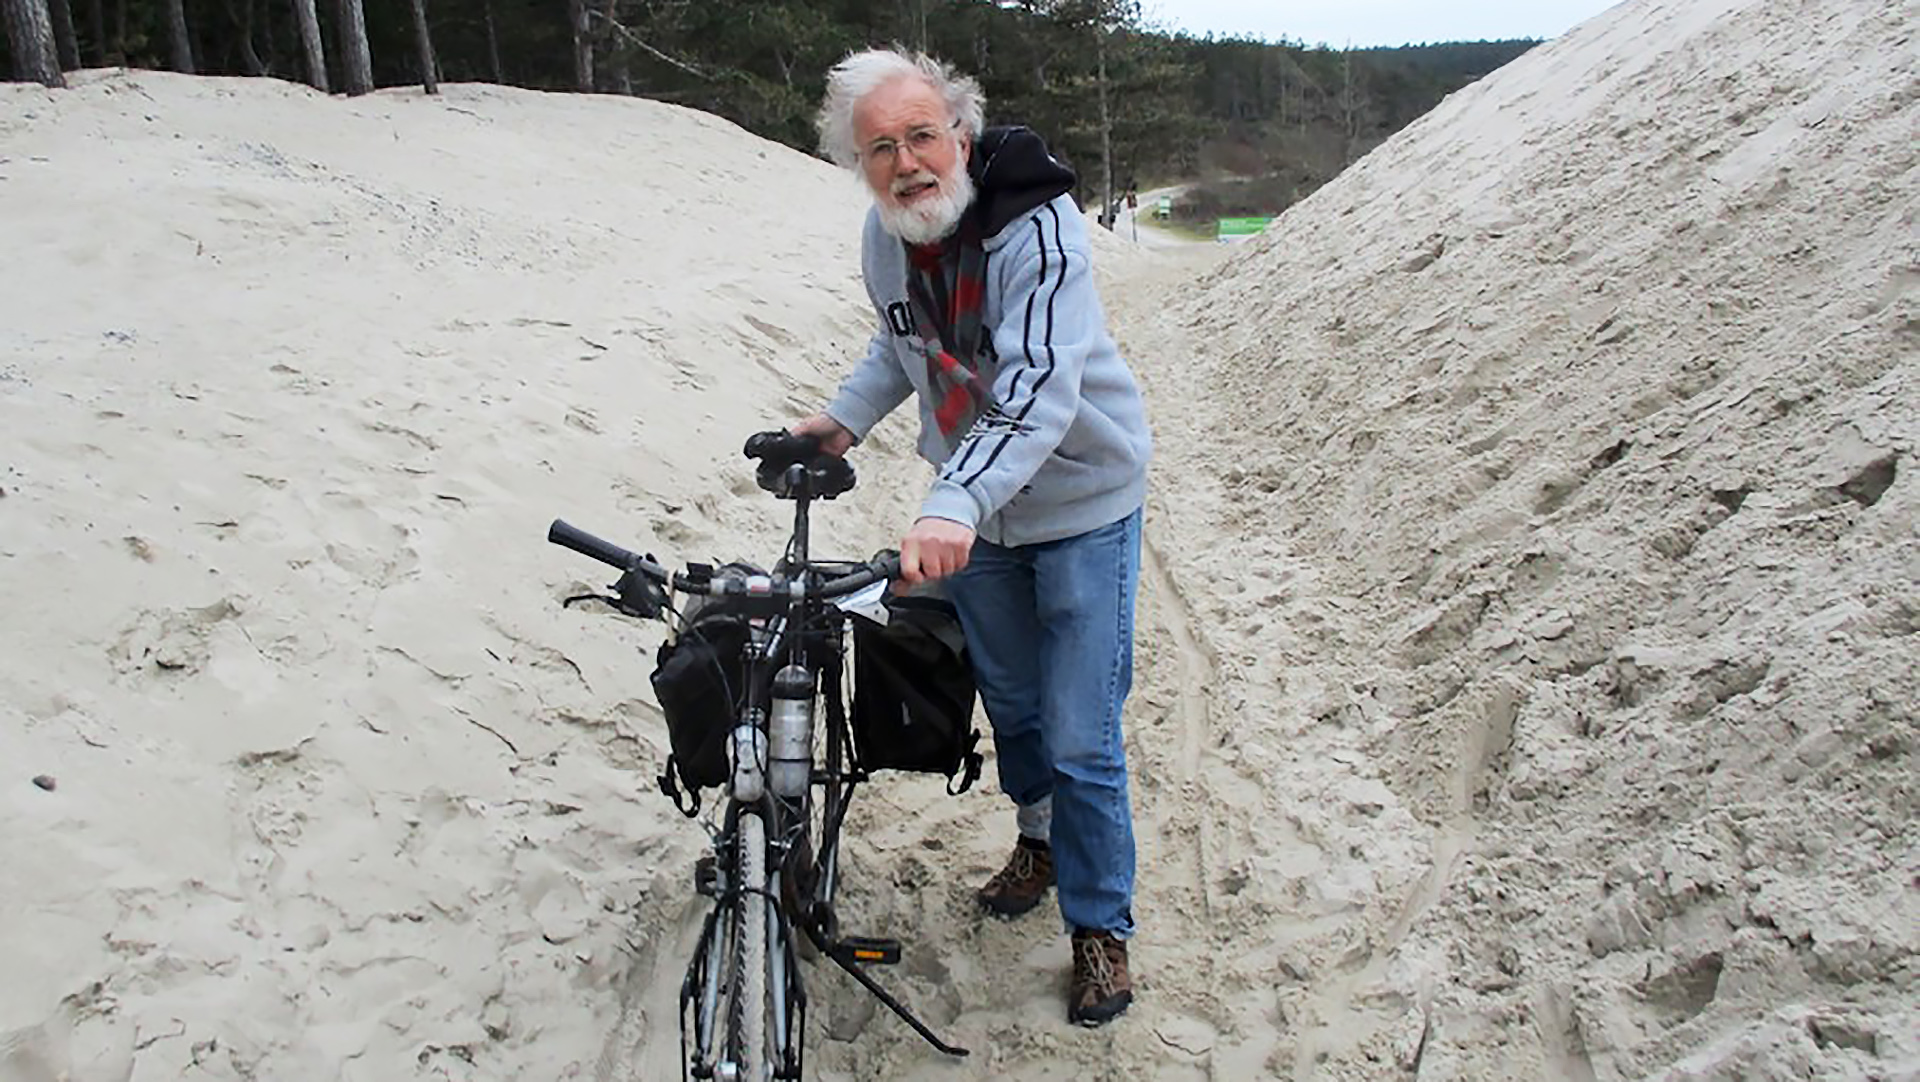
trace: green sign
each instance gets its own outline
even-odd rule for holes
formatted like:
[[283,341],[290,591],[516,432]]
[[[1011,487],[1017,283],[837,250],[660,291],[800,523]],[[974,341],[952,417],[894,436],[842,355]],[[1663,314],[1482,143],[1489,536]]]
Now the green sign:
[[1171,217],[1173,201],[1171,196],[1163,196],[1158,199],[1155,211],[1156,217],[1164,219]]
[[1224,240],[1248,238],[1261,233],[1273,219],[1269,215],[1260,217],[1222,218],[1217,220],[1217,239]]

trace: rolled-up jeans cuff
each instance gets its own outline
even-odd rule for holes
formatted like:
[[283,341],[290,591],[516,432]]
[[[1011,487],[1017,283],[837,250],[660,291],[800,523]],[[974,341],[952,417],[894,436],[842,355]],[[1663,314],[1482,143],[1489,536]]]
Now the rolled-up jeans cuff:
[[1050,794],[1031,804],[1017,807],[1016,816],[1016,825],[1021,836],[1041,841],[1050,841],[1052,818],[1052,798]]

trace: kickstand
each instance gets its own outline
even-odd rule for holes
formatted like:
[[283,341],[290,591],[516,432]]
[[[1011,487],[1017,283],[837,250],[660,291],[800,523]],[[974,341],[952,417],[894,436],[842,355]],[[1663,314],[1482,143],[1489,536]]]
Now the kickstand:
[[956,1057],[970,1056],[969,1050],[945,1043],[923,1023],[865,972],[862,966],[853,956],[852,948],[844,943],[827,943],[818,931],[810,925],[805,928],[806,933],[820,952],[830,958],[862,985],[878,1000],[904,1021],[925,1040],[943,1054]]

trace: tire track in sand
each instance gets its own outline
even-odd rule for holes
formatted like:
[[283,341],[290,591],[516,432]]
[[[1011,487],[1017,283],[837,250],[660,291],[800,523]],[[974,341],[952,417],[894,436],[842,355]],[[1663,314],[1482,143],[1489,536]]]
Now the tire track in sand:
[[1503,726],[1490,722],[1469,736],[1469,745],[1453,769],[1449,782],[1452,806],[1444,821],[1432,829],[1429,867],[1408,892],[1380,937],[1370,937],[1368,950],[1336,971],[1310,998],[1304,1027],[1294,1045],[1293,1082],[1307,1082],[1315,1077],[1317,1064],[1332,1053],[1353,1048],[1361,1037],[1394,1024],[1410,1007],[1421,1016],[1420,1034],[1412,1049],[1406,1051],[1399,1067],[1417,1077],[1433,1022],[1431,986],[1395,989],[1382,986],[1394,956],[1407,941],[1418,919],[1442,898],[1477,839],[1481,823],[1474,811],[1474,796],[1500,746],[1511,740],[1511,713]]
[[1180,675],[1176,713],[1181,736],[1178,763],[1182,781],[1198,780],[1201,756],[1211,737],[1210,703],[1208,694],[1216,669],[1212,657],[1194,634],[1194,617],[1190,606],[1152,541],[1142,540],[1142,563],[1146,578],[1153,588],[1162,625],[1174,642]]
[[1173,730],[1144,766],[1167,773],[1142,795],[1141,816],[1162,841],[1163,858],[1149,871],[1147,888],[1172,904],[1158,907],[1149,933],[1161,948],[1153,982],[1171,992],[1153,1015],[1153,1034],[1164,1046],[1192,1057],[1208,1079],[1218,1079],[1213,1046],[1223,1022],[1215,994],[1218,951],[1214,896],[1217,804],[1203,771],[1212,738],[1211,691],[1217,670],[1211,654],[1197,634],[1193,610],[1152,539],[1142,539],[1141,571],[1153,622],[1172,649],[1159,657],[1172,657],[1173,697],[1167,709]]
[[700,929],[692,904],[675,913],[662,913],[635,930],[627,948],[630,953],[629,967],[619,986],[620,1016],[604,1042],[594,1070],[594,1082],[644,1082],[681,1077],[678,996],[687,963]]
[[1170,760],[1171,774],[1146,801],[1149,818],[1162,833],[1191,838],[1193,849],[1162,867],[1173,874],[1174,886],[1191,893],[1199,905],[1197,933],[1202,942],[1209,938],[1214,905],[1211,886],[1215,851],[1211,791],[1202,773],[1202,761],[1210,740],[1211,726],[1209,690],[1216,670],[1210,656],[1195,634],[1192,610],[1153,542],[1143,538],[1141,563],[1156,623],[1171,642],[1175,674],[1174,698],[1169,711],[1174,729]]

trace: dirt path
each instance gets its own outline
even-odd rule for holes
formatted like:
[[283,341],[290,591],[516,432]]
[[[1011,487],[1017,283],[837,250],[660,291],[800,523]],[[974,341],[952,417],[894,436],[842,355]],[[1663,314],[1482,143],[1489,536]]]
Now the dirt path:
[[1138,194],[1136,209],[1122,207],[1115,222],[1114,235],[1147,249],[1159,251],[1197,246],[1207,247],[1213,242],[1188,236],[1161,226],[1153,216],[1153,207],[1161,196],[1176,197],[1187,189],[1185,185],[1154,189]]

